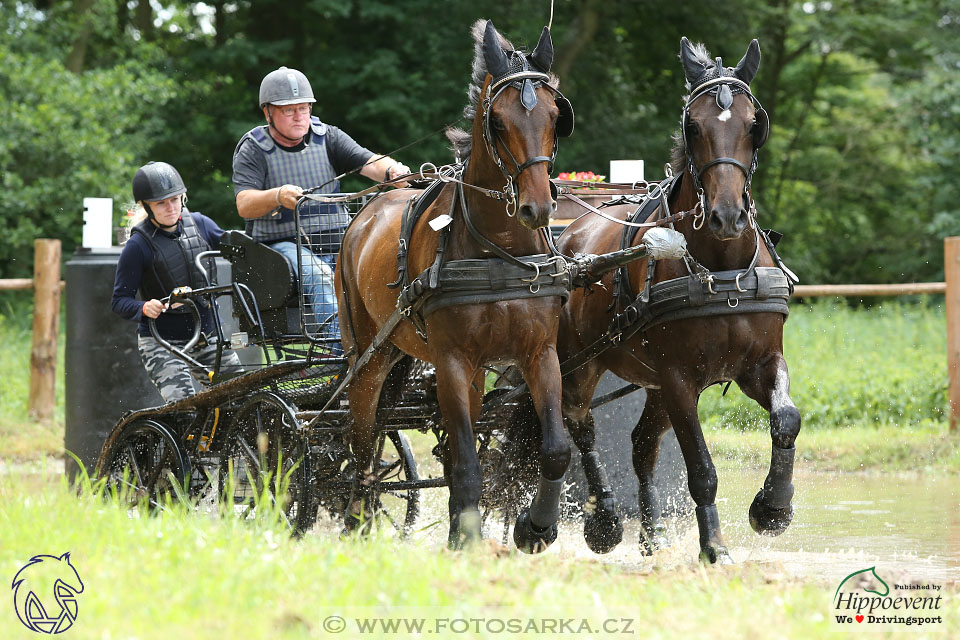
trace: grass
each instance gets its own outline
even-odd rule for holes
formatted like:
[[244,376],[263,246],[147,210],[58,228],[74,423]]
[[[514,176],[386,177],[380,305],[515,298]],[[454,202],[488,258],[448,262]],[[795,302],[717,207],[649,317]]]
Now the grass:
[[56,407],[53,420],[41,423],[34,420],[28,415],[29,379],[32,335],[32,308],[26,304],[25,299],[12,301],[8,299],[4,305],[0,305],[0,449],[5,455],[19,458],[61,454],[63,449],[64,400],[64,317],[61,313],[61,327],[58,354],[56,388]]
[[[498,632],[496,620],[516,619],[526,624],[541,624],[543,619],[582,619],[598,627],[608,618],[621,631],[627,623],[639,637],[771,638],[771,623],[775,621],[776,637],[825,637],[829,632],[830,584],[792,578],[772,565],[747,564],[705,569],[693,562],[668,569],[627,569],[595,560],[565,558],[557,554],[530,557],[490,544],[462,554],[384,539],[337,541],[335,534],[311,534],[301,541],[291,540],[279,527],[203,517],[177,507],[157,517],[131,517],[117,506],[92,497],[77,497],[64,486],[48,482],[41,487],[22,487],[22,479],[0,485],[0,575],[13,576],[34,554],[60,554],[67,551],[84,584],[77,621],[70,632],[75,638],[328,637],[329,616],[343,616],[349,628],[343,637],[357,637],[355,618],[423,618],[434,637],[466,637],[451,626],[481,619],[479,637],[516,637]],[[0,638],[28,637],[9,607],[0,618]],[[960,633],[960,616],[947,617],[949,631]],[[958,586],[946,585],[955,603]],[[620,634],[600,632],[583,637],[606,637]]]
[[[948,374],[946,364],[945,312],[941,302],[934,304],[883,303],[869,309],[853,308],[836,302],[822,301],[811,305],[793,306],[784,333],[784,350],[791,376],[791,396],[800,410],[806,429],[845,427],[849,425],[897,424],[903,426],[926,424],[932,421],[945,422],[948,408]],[[751,400],[745,397],[734,384],[724,397],[720,385],[707,389],[701,397],[700,414],[704,423],[745,429],[766,428],[766,414]]]
[[[960,473],[960,433],[950,433],[942,422],[928,421],[917,425],[905,427],[891,423],[858,424],[830,429],[825,428],[802,430],[797,441],[797,456],[812,471],[860,471],[893,472],[915,471],[929,473]],[[743,430],[719,427],[706,429],[705,437],[715,460],[757,468],[765,468],[769,465],[771,444],[769,434],[764,430]]]

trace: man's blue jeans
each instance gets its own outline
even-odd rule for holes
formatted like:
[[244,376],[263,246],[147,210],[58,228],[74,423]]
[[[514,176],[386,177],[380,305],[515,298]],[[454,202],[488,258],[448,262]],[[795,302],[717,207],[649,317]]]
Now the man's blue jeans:
[[[333,268],[326,260],[336,260],[335,256],[317,256],[304,246],[300,250],[302,264],[298,275],[307,333],[326,338],[336,338],[338,342],[329,346],[337,353],[343,352],[339,342],[340,334],[337,313],[337,303],[334,287]],[[288,258],[296,273],[298,268],[297,253],[297,246],[295,242],[283,241],[268,245]]]

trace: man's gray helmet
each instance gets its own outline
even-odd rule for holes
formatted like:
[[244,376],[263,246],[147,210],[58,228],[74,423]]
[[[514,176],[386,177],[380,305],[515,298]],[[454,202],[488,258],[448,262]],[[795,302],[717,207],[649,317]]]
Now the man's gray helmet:
[[261,108],[268,104],[279,105],[285,105],[316,102],[311,86],[305,75],[298,70],[285,67],[281,67],[269,73],[262,80],[259,93],[259,103]]
[[178,171],[170,164],[163,162],[150,162],[137,170],[133,180],[132,190],[135,201],[158,201],[186,193],[187,189]]

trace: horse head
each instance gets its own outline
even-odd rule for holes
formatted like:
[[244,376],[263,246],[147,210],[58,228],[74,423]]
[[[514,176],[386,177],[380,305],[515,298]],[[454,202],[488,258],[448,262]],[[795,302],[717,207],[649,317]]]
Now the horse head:
[[508,215],[516,215],[521,224],[531,229],[537,229],[547,225],[557,206],[550,176],[556,156],[559,137],[570,136],[573,128],[573,112],[570,104],[557,89],[558,80],[550,72],[553,59],[553,46],[550,31],[545,27],[533,52],[528,54],[517,50],[498,33],[492,21],[477,21],[473,31],[476,47],[470,96],[473,101],[464,114],[473,117],[473,131],[467,151],[481,149],[486,152],[482,158],[473,153],[478,172],[491,171],[483,177],[496,183],[504,179]]
[[751,42],[746,53],[735,68],[723,67],[720,57],[713,61],[702,46],[694,46],[684,37],[681,41],[680,57],[690,92],[685,104],[680,135],[684,150],[686,168],[692,176],[709,229],[717,239],[725,241],[738,239],[748,226],[752,212],[751,180],[756,167],[757,151],[765,143],[769,128],[768,117],[751,92],[749,85],[756,73],[760,60],[760,49],[757,39]]

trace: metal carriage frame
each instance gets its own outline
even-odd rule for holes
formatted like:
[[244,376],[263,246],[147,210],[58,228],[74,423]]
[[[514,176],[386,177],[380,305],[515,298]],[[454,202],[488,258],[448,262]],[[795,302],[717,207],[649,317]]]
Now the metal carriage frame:
[[[326,407],[347,367],[347,359],[330,348],[336,338],[319,331],[329,323],[312,321],[307,310],[311,303],[295,285],[305,268],[300,259],[291,274],[276,273],[285,257],[239,232],[226,232],[219,251],[205,252],[196,260],[209,285],[198,289],[180,288],[164,301],[188,306],[195,317],[195,333],[186,345],[174,345],[160,337],[151,321],[152,336],[186,364],[203,388],[187,399],[125,413],[105,440],[97,464],[97,473],[132,505],[163,510],[171,500],[215,506],[223,511],[232,493],[233,510],[253,518],[262,499],[284,502],[277,511],[297,535],[309,530],[322,507],[335,517],[343,517],[354,490],[354,461],[344,437],[350,413],[345,397]],[[382,403],[378,418],[382,428],[373,491],[378,507],[392,499],[395,508],[380,514],[402,535],[409,534],[420,510],[420,490],[446,486],[445,477],[421,478],[405,430],[435,431],[438,442],[432,453],[440,459],[444,442],[430,367],[408,361],[393,374],[397,379],[389,407]],[[505,464],[504,445],[508,425],[520,408],[518,402],[508,402],[485,414],[478,425],[478,445],[485,451],[491,477],[499,475],[494,467]],[[260,362],[235,372],[221,365],[223,351],[229,348],[257,347]],[[219,256],[231,262],[235,276],[230,284],[218,284],[208,261]],[[226,336],[219,299],[230,298],[240,330]],[[197,344],[216,349],[215,365],[207,367],[186,353]],[[505,486],[501,480],[491,480],[491,486],[500,485],[500,500],[488,499],[489,508],[503,508],[511,502],[505,492],[520,493],[520,485]],[[214,336],[201,334],[198,305],[205,305],[214,314]],[[354,215],[365,202],[351,194],[324,194],[324,200],[354,205]],[[297,239],[298,255],[316,239],[300,234]],[[266,259],[265,273],[249,268],[248,259]]]

